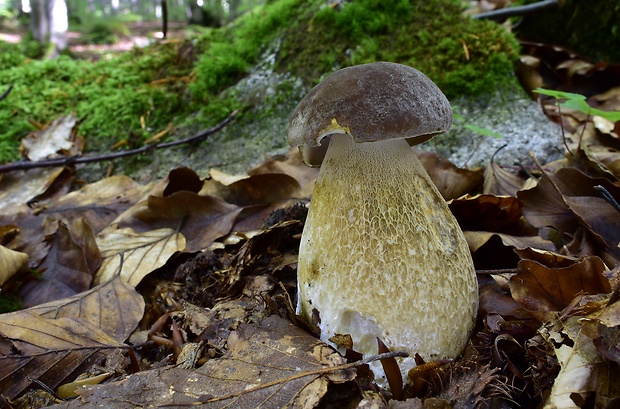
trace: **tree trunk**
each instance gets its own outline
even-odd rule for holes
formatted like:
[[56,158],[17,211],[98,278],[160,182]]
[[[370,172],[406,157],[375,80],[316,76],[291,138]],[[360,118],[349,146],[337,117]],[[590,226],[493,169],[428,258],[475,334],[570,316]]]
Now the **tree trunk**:
[[50,41],[54,44],[56,53],[60,52],[67,48],[68,15],[66,0],[49,0],[51,4],[50,15]]
[[68,15],[66,0],[31,0],[31,30],[34,39],[41,43],[51,42],[54,47],[50,55],[52,58],[67,47]]

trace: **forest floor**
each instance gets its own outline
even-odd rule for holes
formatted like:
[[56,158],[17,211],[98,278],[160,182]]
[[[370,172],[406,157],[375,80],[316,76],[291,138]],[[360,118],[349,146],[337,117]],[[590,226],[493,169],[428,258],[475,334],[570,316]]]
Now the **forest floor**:
[[[67,34],[69,46],[69,50],[72,55],[78,58],[97,60],[104,54],[128,51],[135,47],[143,47],[163,37],[161,21],[149,21],[147,22],[140,22],[128,23],[124,26],[127,31],[117,36],[118,40],[112,43],[106,44],[95,44],[89,43],[88,39],[81,31],[70,30]],[[3,41],[15,44],[19,43],[28,33],[28,27],[20,25],[8,25],[0,22],[0,41]],[[179,38],[184,38],[186,35],[187,23],[183,22],[168,22],[168,37]]]

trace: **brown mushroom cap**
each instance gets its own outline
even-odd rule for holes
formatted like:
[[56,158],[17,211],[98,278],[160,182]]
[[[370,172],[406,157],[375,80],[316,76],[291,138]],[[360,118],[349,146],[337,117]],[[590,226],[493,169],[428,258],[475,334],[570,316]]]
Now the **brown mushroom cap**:
[[450,129],[453,117],[451,106],[442,91],[423,73],[409,66],[387,62],[376,62],[342,69],[332,74],[312,89],[301,101],[292,114],[288,131],[288,141],[291,146],[300,148],[304,162],[311,166],[320,166],[327,148],[321,145],[321,139],[334,133],[348,133],[357,142],[369,142],[373,141],[406,138],[410,145],[418,144]]

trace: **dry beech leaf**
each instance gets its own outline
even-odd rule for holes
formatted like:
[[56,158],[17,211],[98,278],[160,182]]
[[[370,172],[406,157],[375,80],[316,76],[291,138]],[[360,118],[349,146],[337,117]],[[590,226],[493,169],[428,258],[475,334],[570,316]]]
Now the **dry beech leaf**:
[[73,129],[77,122],[77,118],[71,114],[66,116],[60,117],[54,120],[50,126],[43,130],[32,133],[22,140],[21,151],[32,161],[36,161],[54,157],[63,151],[71,151],[73,144]]
[[174,229],[164,228],[139,233],[130,228],[115,229],[116,226],[112,226],[96,236],[103,260],[100,269],[97,271],[94,282],[98,284],[105,282],[120,274],[131,286],[136,286],[147,275],[165,264],[172,255],[185,249],[185,237]]
[[[581,331],[580,317],[571,317],[560,324],[562,329],[554,328],[542,332],[543,336],[551,346],[555,349],[555,353],[561,368],[555,380],[550,394],[544,407],[546,409],[569,409],[582,407],[588,395],[596,390],[598,364],[602,363],[602,358],[598,354],[592,340]],[[570,342],[565,342],[557,346],[558,339],[570,338]]]
[[427,172],[445,200],[449,200],[458,198],[470,192],[479,191],[483,183],[484,176],[482,170],[472,170],[459,168],[449,161],[436,154],[418,149],[413,149]]
[[83,390],[77,399],[58,405],[57,408],[80,408],[103,404],[107,408],[128,408],[127,402],[131,402],[131,407],[144,405],[177,407],[195,405],[204,408],[221,408],[225,407],[246,408],[278,408],[282,407],[301,408],[314,408],[326,392],[330,383],[342,383],[355,379],[355,370],[338,370],[329,368],[346,363],[345,359],[328,346],[277,315],[265,319],[259,327],[249,324],[241,324],[238,329],[229,336],[228,351],[222,358],[209,360],[206,364],[196,370],[169,367],[140,372],[120,381]]
[[6,281],[14,275],[27,269],[28,265],[28,254],[23,253],[12,250],[0,245],[0,285],[4,284]]
[[63,221],[67,224],[74,219],[83,217],[89,222],[96,234],[106,227],[128,208],[138,202],[148,191],[152,189],[152,185],[141,186],[127,176],[113,176],[97,182],[89,184],[50,203],[41,213]]
[[491,160],[489,165],[484,172],[484,182],[483,193],[499,196],[504,196],[506,195],[516,197],[518,192],[525,186],[526,180],[506,170]]
[[293,147],[287,154],[269,160],[255,168],[248,171],[248,175],[253,175],[275,173],[283,173],[295,178],[301,187],[301,192],[300,197],[307,198],[311,196],[313,184],[317,177],[319,172],[319,168],[312,168],[304,164],[298,149]]
[[49,245],[45,239],[45,236],[53,233],[57,228],[58,224],[46,218],[42,218],[34,215],[31,210],[25,206],[22,210],[17,213],[10,215],[4,215],[0,213],[0,225],[15,227],[16,234],[9,239],[5,244],[6,247],[27,254],[29,258],[29,268],[35,268],[39,265],[42,259],[47,255],[48,251]]
[[585,228],[596,237],[600,244],[616,257],[620,257],[620,250],[617,246],[620,241],[620,214],[606,201],[600,198],[600,193],[596,186],[603,186],[616,200],[620,200],[620,188],[603,178],[592,178],[574,168],[559,169],[555,174],[545,173],[536,187],[527,191],[521,191],[518,195],[523,204],[523,213],[530,223],[537,227],[551,226],[563,232],[572,233],[580,226]]
[[117,351],[125,346],[121,344],[134,331],[143,315],[145,304],[141,295],[119,277],[109,282],[78,295],[38,306],[26,310],[0,315],[0,392],[11,399],[31,385],[33,379],[39,380],[51,388],[72,380],[106,355]]
[[194,252],[206,248],[218,238],[229,233],[238,215],[242,209],[226,202],[220,198],[212,196],[201,196],[195,193],[187,191],[178,191],[166,197],[154,196],[149,196],[147,201],[139,203],[117,219],[119,228],[131,228],[138,232],[146,232],[154,229],[169,228],[180,232],[186,239],[186,252]]
[[293,197],[300,188],[299,183],[291,176],[281,173],[274,173],[270,174],[256,174],[234,182],[228,185],[225,185],[212,179],[205,182],[204,186],[200,193],[202,195],[210,195],[220,197],[229,203],[243,207],[268,204],[277,201],[288,198]]
[[105,332],[117,341],[121,342],[128,338],[142,317],[145,306],[144,300],[140,294],[122,278],[118,276],[113,279],[88,291],[63,299],[33,307],[28,309],[44,318],[56,319],[64,317],[86,321]]
[[555,268],[549,268],[532,260],[521,260],[518,265],[518,273],[511,278],[509,285],[513,298],[518,302],[534,316],[541,321],[547,321],[557,312],[561,311],[571,303],[575,297],[581,294],[606,294],[611,292],[611,286],[603,274],[606,270],[604,263],[598,257],[592,256],[567,267]]
[[464,234],[469,247],[472,252],[476,251],[488,242],[495,236],[499,237],[503,245],[509,247],[516,249],[532,248],[551,251],[555,249],[555,245],[550,241],[544,239],[538,236],[524,236],[526,237],[515,236],[499,233],[472,231],[465,231]]
[[[29,307],[51,301],[71,296],[89,289],[94,272],[89,268],[98,264],[98,260],[92,260],[90,265],[86,257],[98,257],[97,252],[91,248],[91,252],[87,253],[83,247],[75,240],[72,234],[64,223],[58,221],[58,231],[46,238],[50,245],[48,254],[38,268],[43,272],[40,278],[27,283],[19,290],[25,307]],[[94,235],[89,228],[85,226],[81,240],[94,241]],[[90,234],[90,238],[85,237]]]
[[521,259],[525,259],[537,262],[547,267],[568,267],[574,264],[577,260],[576,258],[556,253],[553,251],[547,251],[534,248],[525,248],[521,249],[515,249],[515,253],[517,253]]
[[474,196],[468,195],[460,199],[452,200],[449,204],[450,209],[457,219],[460,225],[463,230],[483,231],[509,233],[510,235],[513,231],[522,229],[521,214],[521,203],[516,198],[508,196],[478,195]]
[[63,194],[68,191],[71,179],[64,168],[58,169],[42,168],[44,169],[33,169],[26,171],[20,171],[5,173],[0,183],[0,214],[6,216],[13,215],[28,210],[27,204],[37,197],[49,196],[59,193]]
[[73,319],[65,317],[54,319],[44,318],[29,309],[0,315],[0,386],[3,395],[12,399],[29,387],[35,379],[53,389],[65,382],[71,380],[86,370],[93,364],[100,361],[107,353],[127,347],[111,337],[99,328],[82,319]]
[[166,186],[161,194],[165,197],[179,191],[189,191],[197,194],[203,187],[203,182],[197,173],[191,169],[186,167],[180,167],[169,172]]
[[558,189],[548,174],[544,174],[537,184],[534,188],[517,192],[517,196],[523,204],[522,212],[524,217],[534,226],[539,227],[544,227],[551,226],[561,231],[572,232],[577,228],[578,224],[573,214],[565,202],[562,194]]

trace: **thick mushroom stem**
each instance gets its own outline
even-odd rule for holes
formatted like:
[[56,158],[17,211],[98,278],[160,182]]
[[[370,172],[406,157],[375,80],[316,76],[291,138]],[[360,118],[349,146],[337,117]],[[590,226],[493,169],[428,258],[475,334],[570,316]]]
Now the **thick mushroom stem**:
[[[461,352],[473,328],[478,302],[477,284],[472,261],[466,241],[455,219],[413,151],[403,139],[375,142],[355,143],[349,135],[333,135],[316,183],[300,246],[298,273],[298,313],[310,321],[314,308],[319,312],[322,341],[326,341],[335,334],[350,334],[354,342],[353,348],[367,356],[377,353],[377,336],[392,350],[406,350],[412,355],[418,353],[427,360],[455,357]],[[410,357],[400,364],[405,372],[415,365]]]

